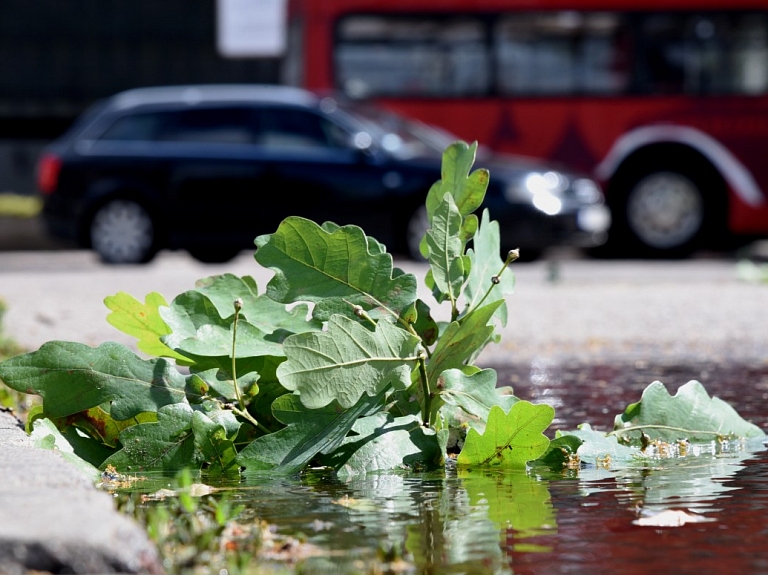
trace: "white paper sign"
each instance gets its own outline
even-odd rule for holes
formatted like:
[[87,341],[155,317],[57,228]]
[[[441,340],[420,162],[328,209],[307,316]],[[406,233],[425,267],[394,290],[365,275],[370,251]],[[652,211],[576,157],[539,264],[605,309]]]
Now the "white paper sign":
[[248,57],[279,56],[284,53],[286,46],[287,0],[217,0],[217,49],[222,56],[231,58]]

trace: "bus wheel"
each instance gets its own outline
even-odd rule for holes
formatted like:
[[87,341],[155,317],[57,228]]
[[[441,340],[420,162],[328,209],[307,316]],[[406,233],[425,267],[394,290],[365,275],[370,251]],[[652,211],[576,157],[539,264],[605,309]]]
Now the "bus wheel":
[[616,230],[639,255],[655,257],[680,257],[688,255],[701,246],[712,221],[715,207],[708,204],[702,191],[704,186],[699,179],[675,170],[660,169],[644,171],[627,182],[622,200],[614,211]]

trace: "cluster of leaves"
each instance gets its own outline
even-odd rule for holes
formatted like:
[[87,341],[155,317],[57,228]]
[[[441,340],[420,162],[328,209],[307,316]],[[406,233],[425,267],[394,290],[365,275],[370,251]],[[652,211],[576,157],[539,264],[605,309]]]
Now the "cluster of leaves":
[[275,272],[263,294],[252,278],[226,274],[206,279],[168,304],[161,294],[149,293],[143,303],[122,292],[105,299],[111,325],[138,338],[138,349],[155,358],[143,360],[122,344],[106,343],[94,348],[79,343],[52,341],[35,351],[0,363],[0,378],[13,389],[42,396],[43,404],[30,415],[30,425],[54,426],[79,456],[101,468],[111,465],[120,470],[202,468],[227,475],[244,469],[294,473],[311,463],[334,467],[341,475],[396,468],[431,468],[441,466],[457,441],[467,440],[458,462],[468,465],[501,463],[522,467],[545,452],[550,441],[542,434],[553,418],[553,408],[517,400],[508,388],[496,388],[496,372],[472,365],[486,344],[498,340],[497,327],[506,323],[505,297],[513,291],[514,279],[506,269],[517,253],[501,259],[498,226],[485,211],[480,219],[474,213],[484,201],[489,175],[486,169],[471,170],[477,146],[458,142],[445,150],[441,178],[425,198],[430,227],[421,245],[430,267],[426,282],[438,303],[450,305],[450,322],[436,323],[427,304],[417,297],[417,278],[395,267],[384,246],[355,226],[321,225],[299,217],[288,217],[273,234],[257,238],[256,262]]
[[[168,304],[161,294],[149,293],[143,303],[122,292],[106,299],[109,323],[138,339],[138,348],[154,359],[141,359],[125,346],[109,342],[94,348],[78,343],[53,341],[34,352],[0,362],[0,378],[13,390],[42,396],[43,404],[29,415],[30,425],[55,429],[79,457],[102,469],[110,465],[119,470],[205,468],[215,474],[237,474],[243,469],[291,474],[311,464],[331,467],[341,476],[403,467],[425,469],[442,466],[448,456],[456,454],[459,465],[523,467],[537,458],[560,466],[585,440],[585,430],[550,441],[543,433],[555,417],[552,407],[517,400],[509,388],[497,387],[496,372],[473,364],[487,344],[498,341],[498,328],[507,322],[506,298],[515,288],[508,266],[518,255],[513,251],[502,261],[498,225],[485,210],[479,219],[475,212],[484,201],[489,175],[486,169],[471,171],[477,146],[456,142],[444,152],[441,178],[429,191],[425,204],[430,226],[420,247],[430,266],[425,281],[438,305],[448,304],[450,321],[436,322],[429,305],[417,296],[417,278],[395,267],[384,246],[355,226],[321,225],[296,216],[285,219],[275,233],[257,238],[255,260],[275,273],[262,294],[253,278],[227,274],[204,279]],[[636,416],[631,411],[622,424]]]

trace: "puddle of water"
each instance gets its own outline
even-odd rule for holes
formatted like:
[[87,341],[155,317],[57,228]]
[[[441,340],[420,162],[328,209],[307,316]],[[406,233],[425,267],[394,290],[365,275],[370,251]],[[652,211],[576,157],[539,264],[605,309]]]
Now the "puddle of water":
[[[280,534],[299,535],[325,552],[324,556],[304,560],[304,573],[356,573],[381,550],[398,550],[406,562],[398,572],[434,574],[515,574],[616,573],[627,575],[654,573],[768,573],[768,453],[760,442],[747,448],[725,450],[674,461],[658,461],[624,470],[589,468],[539,475],[514,472],[447,469],[444,473],[371,475],[341,482],[322,472],[308,472],[300,479],[253,476],[245,478],[231,496],[249,508],[245,515],[270,522]],[[605,431],[612,426],[614,415],[639,398],[643,388],[657,378],[672,392],[690,379],[702,380],[710,394],[726,399],[746,418],[764,429],[768,428],[768,366],[611,365],[569,366],[541,363],[525,369],[512,367],[499,370],[499,382],[512,384],[519,398],[553,404],[558,416],[552,428],[572,429],[584,420]],[[670,518],[693,521],[680,526],[658,526],[670,509],[680,512]]]

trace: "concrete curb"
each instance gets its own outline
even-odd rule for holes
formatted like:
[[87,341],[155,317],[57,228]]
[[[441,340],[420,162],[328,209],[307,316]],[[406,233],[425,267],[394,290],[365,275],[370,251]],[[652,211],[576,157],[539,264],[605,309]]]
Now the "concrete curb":
[[162,573],[163,569],[156,550],[141,527],[117,511],[109,494],[97,490],[88,479],[53,451],[35,448],[18,420],[9,413],[0,413],[0,574],[22,575],[32,571],[85,574],[106,573]]

